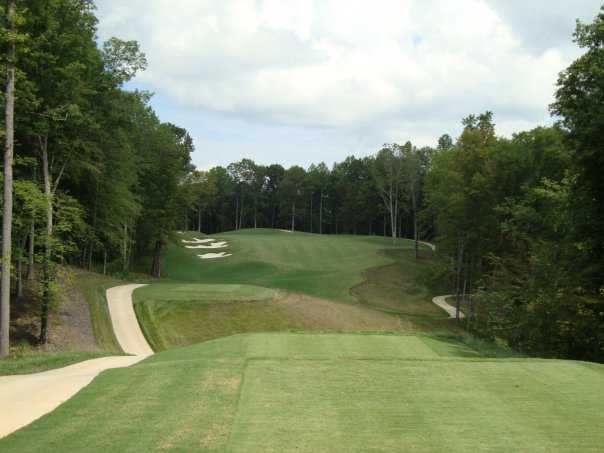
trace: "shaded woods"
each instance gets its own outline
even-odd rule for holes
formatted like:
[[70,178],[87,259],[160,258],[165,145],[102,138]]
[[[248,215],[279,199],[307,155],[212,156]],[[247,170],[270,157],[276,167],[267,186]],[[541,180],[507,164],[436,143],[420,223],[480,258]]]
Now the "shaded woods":
[[[4,254],[13,270],[2,275],[6,282],[11,276],[13,297],[17,304],[24,296],[38,301],[40,321],[39,342],[46,343],[48,336],[48,316],[58,292],[56,281],[57,265],[70,263],[90,270],[97,262],[111,263],[113,272],[128,270],[132,259],[153,254],[159,255],[169,233],[173,229],[181,192],[180,182],[191,168],[189,163],[193,145],[186,131],[170,124],[162,123],[149,106],[150,93],[124,91],[122,85],[146,67],[146,59],[136,42],[111,38],[99,48],[96,41],[96,19],[92,2],[69,0],[11,1],[12,14],[2,9],[2,74],[15,73],[14,90],[14,142],[11,139],[12,121],[2,121],[2,130],[7,142],[14,143],[14,180],[8,185],[13,191],[12,234],[4,230],[5,245],[12,244],[12,255]],[[3,299],[3,322],[7,322],[8,300]],[[10,89],[2,100],[8,109],[12,98]],[[3,210],[5,220],[10,217],[10,209]],[[159,275],[159,265],[153,265],[153,272]],[[9,284],[3,284],[3,291],[8,292]]]

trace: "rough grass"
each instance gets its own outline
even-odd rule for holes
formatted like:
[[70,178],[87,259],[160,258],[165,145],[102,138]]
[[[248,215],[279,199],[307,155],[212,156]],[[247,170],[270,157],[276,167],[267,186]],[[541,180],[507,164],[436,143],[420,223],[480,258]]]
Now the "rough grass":
[[117,353],[123,352],[115,336],[110,318],[106,296],[106,290],[111,287],[125,283],[110,277],[98,274],[81,272],[75,282],[77,288],[82,292],[88,303],[93,331],[97,344],[102,351]]
[[604,441],[602,426],[604,366],[568,361],[525,359],[485,359],[459,342],[453,349],[451,343],[421,335],[332,334],[247,334],[162,352],[131,368],[106,371],[89,386],[52,413],[0,441],[1,452],[87,451],[94,450],[133,452],[146,451],[315,452],[418,451],[424,452],[511,451],[525,452],[600,451]]
[[58,352],[50,353],[33,350],[25,351],[14,351],[7,357],[0,359],[0,376],[8,375],[25,374],[34,373],[62,367],[82,361],[108,355],[108,353],[102,352]]
[[399,329],[400,322],[397,316],[358,306],[324,300],[297,294],[288,294],[283,291],[245,285],[156,284],[139,289],[134,293],[135,309],[149,343],[157,351],[179,346],[183,346],[240,333],[255,332],[311,330],[309,331],[390,331]]

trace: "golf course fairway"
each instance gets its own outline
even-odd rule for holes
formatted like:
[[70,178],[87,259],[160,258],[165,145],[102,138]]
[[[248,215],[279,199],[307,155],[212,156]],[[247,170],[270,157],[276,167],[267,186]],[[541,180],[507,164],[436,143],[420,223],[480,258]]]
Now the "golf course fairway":
[[49,414],[0,441],[1,452],[95,451],[344,452],[457,452],[480,451],[548,452],[601,451],[604,444],[604,366],[576,361],[532,359],[466,339],[449,315],[430,301],[433,295],[420,278],[434,263],[431,249],[423,247],[419,260],[413,259],[412,242],[352,236],[323,236],[260,230],[216,235],[215,239],[227,242],[229,257],[213,260],[200,260],[196,249],[187,249],[181,241],[203,236],[189,233],[178,236],[165,255],[165,280],[134,291],[135,309],[144,334],[157,353],[132,367],[105,371],[74,397]]

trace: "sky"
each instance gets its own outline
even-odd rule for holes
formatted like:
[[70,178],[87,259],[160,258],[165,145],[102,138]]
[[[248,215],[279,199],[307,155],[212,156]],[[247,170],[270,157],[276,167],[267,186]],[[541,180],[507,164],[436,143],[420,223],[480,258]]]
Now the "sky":
[[262,164],[279,163],[286,166],[325,162],[330,165],[351,155],[364,156],[377,152],[383,144],[411,142],[419,146],[434,145],[444,132],[456,138],[461,130],[461,119],[469,114],[493,111],[499,136],[551,123],[548,107],[553,99],[557,77],[581,52],[571,40],[576,18],[590,22],[598,12],[603,0],[148,0],[97,0],[100,41],[113,37],[138,41],[148,60],[148,68],[126,86],[130,89],[143,89],[155,93],[151,103],[161,120],[186,128],[194,139],[196,150],[191,160],[201,170],[248,158]]

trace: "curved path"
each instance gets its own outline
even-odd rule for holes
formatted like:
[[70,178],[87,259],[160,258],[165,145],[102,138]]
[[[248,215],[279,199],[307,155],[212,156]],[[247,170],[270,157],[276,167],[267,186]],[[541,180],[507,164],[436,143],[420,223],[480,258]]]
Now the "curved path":
[[[450,297],[455,297],[452,295],[443,295],[441,296],[437,296],[432,299],[433,303],[434,303],[446,311],[450,318],[456,318],[456,308],[448,303],[447,303],[446,299]],[[462,319],[465,317],[464,313],[460,311],[459,314],[459,318]]]
[[131,366],[154,353],[143,336],[132,305],[132,292],[137,288],[145,285],[131,284],[107,289],[108,308],[116,337],[124,352],[133,355],[104,357],[85,361],[62,368],[29,375],[17,375],[0,377],[0,438],[5,436],[30,423],[53,410],[91,382],[99,374],[104,370]]

